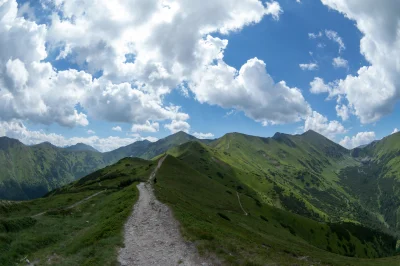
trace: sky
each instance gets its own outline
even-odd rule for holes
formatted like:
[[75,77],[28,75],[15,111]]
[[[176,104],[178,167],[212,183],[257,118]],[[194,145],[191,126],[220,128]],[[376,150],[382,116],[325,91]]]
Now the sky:
[[244,0],[215,0],[211,1],[183,0],[18,0],[0,0],[0,135],[15,138],[29,145],[47,141],[62,147],[81,142],[91,145],[101,151],[107,151],[144,139],[154,141],[181,130],[200,138],[218,138],[229,132],[237,132],[265,137],[273,136],[275,132],[299,134],[311,129],[348,148],[356,147],[384,137],[398,131],[400,114],[400,2],[391,0],[278,0],[274,1]]

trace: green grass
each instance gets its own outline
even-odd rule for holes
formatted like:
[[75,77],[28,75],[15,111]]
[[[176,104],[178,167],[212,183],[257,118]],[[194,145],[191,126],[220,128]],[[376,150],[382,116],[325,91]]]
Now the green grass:
[[369,232],[372,238],[371,242],[357,238],[357,230],[350,229],[343,231],[344,226],[338,225],[341,229],[322,223],[263,204],[258,204],[256,199],[244,193],[240,193],[241,200],[244,208],[249,215],[245,216],[238,203],[235,189],[193,169],[192,163],[186,164],[184,158],[176,159],[170,155],[164,162],[157,175],[156,194],[159,199],[172,207],[175,216],[181,224],[184,237],[189,240],[195,242],[200,252],[204,255],[214,253],[228,265],[263,265],[267,264],[294,265],[326,264],[331,265],[398,265],[398,258],[388,258],[375,260],[351,258],[328,252],[328,250],[339,253],[353,253],[348,255],[375,257],[387,252],[379,243],[379,233],[374,235]]
[[[37,265],[47,265],[48,260],[55,265],[116,265],[117,248],[123,245],[122,231],[124,223],[131,212],[132,208],[138,197],[136,185],[139,181],[147,178],[154,167],[153,163],[145,160],[128,158],[120,161],[116,164],[94,173],[80,180],[54,192],[44,198],[26,202],[16,203],[4,202],[0,204],[0,265],[26,265],[20,260],[26,257]],[[104,192],[73,208],[67,210],[67,207],[99,191]],[[30,216],[45,211],[49,211],[43,215],[34,218]]]

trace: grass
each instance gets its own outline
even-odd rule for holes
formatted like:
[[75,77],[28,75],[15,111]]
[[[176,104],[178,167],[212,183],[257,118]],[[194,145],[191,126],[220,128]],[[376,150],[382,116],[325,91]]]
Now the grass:
[[[278,263],[280,265],[308,265],[312,264],[337,265],[398,265],[398,258],[386,258],[377,260],[353,258],[343,256],[329,252],[349,253],[349,255],[375,257],[380,255],[384,250],[383,246],[379,246],[378,235],[372,235],[372,241],[360,240],[356,234],[346,233],[328,224],[322,223],[263,204],[260,206],[255,199],[244,193],[240,194],[243,207],[250,214],[245,217],[239,205],[234,188],[193,169],[191,164],[185,164],[185,157],[177,159],[169,155],[158,172],[155,190],[158,198],[169,205],[182,226],[182,232],[185,238],[196,243],[199,250],[203,255],[214,253],[227,265],[261,265]],[[229,177],[225,175],[224,182]]]
[[[132,207],[138,197],[136,185],[140,180],[147,178],[154,167],[153,163],[144,160],[127,158],[120,161],[115,165],[107,167],[52,193],[45,198],[19,203],[4,202],[0,211],[0,265],[26,265],[23,259],[26,258],[38,265],[47,265],[48,263],[56,265],[117,265],[117,248],[123,245],[122,231],[124,223],[132,211]],[[67,207],[99,191],[105,191],[73,208],[67,210]],[[44,215],[33,218],[30,216],[47,210]]]

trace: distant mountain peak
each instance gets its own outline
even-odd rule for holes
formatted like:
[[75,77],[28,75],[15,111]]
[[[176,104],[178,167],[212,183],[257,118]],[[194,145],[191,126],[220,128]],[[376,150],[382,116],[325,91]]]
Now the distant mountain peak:
[[45,142],[43,142],[32,146],[47,147],[51,147],[58,148],[58,147],[47,141]]
[[4,149],[10,147],[10,146],[19,145],[24,146],[24,144],[23,143],[16,139],[11,138],[4,136],[2,137],[0,137],[0,149]]
[[195,139],[197,138],[183,131],[179,131],[166,137],[162,139],[161,138],[161,142],[163,140],[169,141],[167,140],[176,139],[181,139],[190,140]]
[[312,135],[317,136],[324,136],[319,133],[313,130],[310,129],[308,130],[301,135],[308,136],[306,135],[314,136]]
[[71,151],[87,151],[100,152],[91,146],[83,143],[77,143],[77,144],[67,147],[64,149]]

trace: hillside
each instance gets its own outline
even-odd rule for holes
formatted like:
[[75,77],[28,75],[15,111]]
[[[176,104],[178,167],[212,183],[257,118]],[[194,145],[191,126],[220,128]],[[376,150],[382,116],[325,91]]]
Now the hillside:
[[126,158],[113,165],[97,171],[75,182],[54,191],[46,197],[30,201],[16,202],[0,201],[0,265],[27,265],[26,259],[35,265],[117,265],[117,247],[123,245],[122,231],[124,222],[129,215],[138,196],[136,185],[140,181],[147,179],[154,167],[152,162],[136,158]]
[[[185,144],[181,154],[177,157],[170,156],[166,158],[159,172],[155,186],[156,194],[160,200],[170,205],[182,226],[182,231],[185,237],[196,244],[201,254],[215,253],[223,260],[225,265],[267,265],[271,264],[286,265],[398,265],[398,258],[370,259],[393,255],[395,251],[396,239],[386,234],[352,223],[330,223],[320,222],[265,204],[261,203],[257,194],[234,176],[230,174],[234,171],[229,166],[214,160],[207,162],[206,158],[214,152],[200,143]],[[195,157],[204,159],[193,163]],[[195,170],[193,166],[204,171]]]
[[341,183],[354,197],[358,198],[362,206],[374,213],[387,227],[398,232],[400,231],[400,138],[400,134],[396,133],[385,138],[379,141],[374,142],[362,148],[353,151],[353,156],[361,162],[359,165],[343,169],[340,173]]
[[[350,151],[314,132],[310,131],[300,135],[290,135],[278,133],[271,138],[263,138],[236,133],[230,133],[211,143],[209,147],[203,146],[202,153],[192,151],[190,147],[200,144],[189,143],[167,151],[171,155],[188,160],[190,165],[207,176],[218,176],[225,181],[227,176],[234,176],[236,181],[242,183],[238,189],[251,192],[255,198],[264,204],[288,211],[323,222],[350,222],[357,223],[399,236],[397,214],[400,202],[398,195],[399,187],[395,178],[388,177],[388,173],[395,177],[399,177],[400,173],[393,164],[392,160],[397,160],[397,155],[386,157],[389,162],[382,165],[383,161],[382,152],[375,151],[369,159],[354,156],[354,151]],[[379,149],[397,136],[391,136],[373,145],[375,149]],[[207,163],[220,164],[218,171],[211,171]]]
[[[201,254],[213,254],[225,265],[264,265],[268,262],[283,265],[397,265],[398,258],[378,258],[394,254],[396,239],[388,235],[359,225],[348,223],[329,223],[321,222],[268,205],[261,203],[256,193],[234,176],[234,169],[219,161],[211,159],[216,151],[198,142],[190,142],[173,149],[181,154],[176,157],[169,156],[165,159],[154,181],[155,193],[159,200],[168,204],[181,224],[184,237],[195,244]],[[50,193],[45,197],[31,201],[19,202],[0,202],[0,265],[10,265],[25,259],[40,265],[46,263],[52,265],[113,265],[117,263],[117,250],[122,244],[122,231],[124,223],[137,199],[138,193],[135,186],[146,179],[157,163],[136,158],[127,158]],[[202,172],[195,169],[206,169]]]
[[83,144],[78,144],[70,147],[64,148],[57,147],[47,142],[32,146],[28,146],[23,144],[17,140],[4,137],[0,137],[0,166],[3,170],[0,174],[0,199],[15,200],[24,200],[37,198],[56,188],[60,187],[80,178],[96,170],[116,162],[121,159],[127,157],[137,157],[146,159],[150,159],[174,146],[196,139],[196,138],[183,132],[179,132],[153,143],[146,140],[137,142],[110,152],[102,153],[87,145]]
[[[160,152],[168,146],[167,155],[153,182],[157,198],[170,206],[181,227],[181,231],[186,240],[193,242],[201,254],[215,256],[225,265],[263,265],[267,264],[298,265],[398,265],[397,246],[399,232],[390,212],[395,210],[399,203],[394,192],[398,191],[398,183],[391,183],[392,195],[381,195],[378,189],[390,189],[382,183],[393,179],[388,174],[399,176],[391,162],[397,156],[382,156],[382,148],[395,155],[398,135],[391,136],[381,141],[362,148],[361,157],[314,132],[310,131],[300,135],[275,134],[272,138],[264,138],[236,133],[231,133],[206,144],[180,133],[175,140],[170,138],[159,142]],[[20,250],[31,259],[39,261],[55,258],[55,263],[65,259],[66,264],[101,264],[115,262],[117,248],[122,244],[121,231],[125,220],[136,199],[137,193],[135,186],[139,180],[144,180],[155,166],[157,162],[134,158],[125,158],[117,163],[95,172],[79,180],[48,193],[44,198],[20,203],[3,202],[1,207],[0,246],[0,262],[12,262],[20,259]],[[70,209],[68,207],[91,195],[90,200]],[[33,147],[43,149],[52,147],[46,143]],[[20,145],[15,141],[11,141],[7,146]],[[156,152],[155,148],[146,154],[152,155]],[[68,242],[68,249],[60,248]],[[72,234],[65,234],[66,230],[72,230]],[[386,198],[392,199],[390,205]]]

